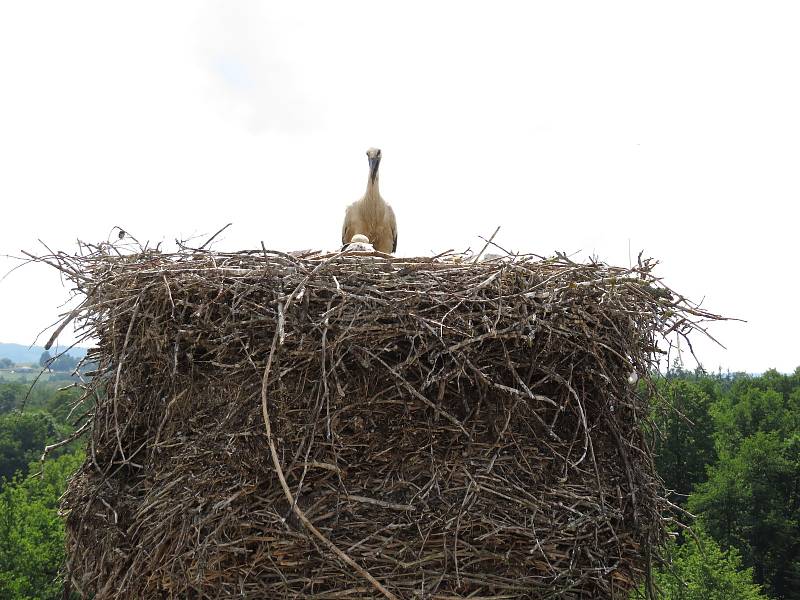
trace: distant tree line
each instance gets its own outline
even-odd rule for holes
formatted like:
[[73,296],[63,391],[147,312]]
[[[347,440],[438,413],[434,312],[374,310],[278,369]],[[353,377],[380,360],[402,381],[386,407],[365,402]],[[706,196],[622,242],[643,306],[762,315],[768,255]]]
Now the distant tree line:
[[[57,355],[54,359],[49,351],[44,351],[40,357],[38,363],[40,367],[59,372],[72,372],[76,370],[79,364],[81,359],[72,356],[68,354],[63,354]],[[3,357],[0,360],[0,369],[11,369],[18,365],[9,358]]]
[[40,367],[49,369],[58,372],[73,372],[77,369],[80,359],[73,357],[68,354],[64,353],[58,355],[54,358],[49,351],[44,351],[40,357],[39,362]]

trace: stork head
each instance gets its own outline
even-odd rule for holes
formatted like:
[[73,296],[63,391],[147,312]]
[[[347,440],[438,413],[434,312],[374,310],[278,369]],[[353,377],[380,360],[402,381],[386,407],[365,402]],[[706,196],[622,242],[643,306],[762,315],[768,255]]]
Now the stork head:
[[369,164],[370,174],[369,172],[370,181],[374,182],[377,176],[378,172],[378,168],[380,163],[381,157],[381,150],[376,148],[369,148],[366,153],[368,158]]

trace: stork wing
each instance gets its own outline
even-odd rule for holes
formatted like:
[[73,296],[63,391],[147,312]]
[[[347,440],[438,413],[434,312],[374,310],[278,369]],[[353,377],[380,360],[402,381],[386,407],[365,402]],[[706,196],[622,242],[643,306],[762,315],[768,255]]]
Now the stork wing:
[[398,236],[397,231],[397,225],[395,215],[393,209],[388,204],[387,206],[389,218],[389,222],[392,234],[393,243],[392,248],[392,253],[396,253]]
[[352,236],[350,230],[352,217],[351,212],[351,207],[348,207],[346,210],[345,216],[342,227],[342,244],[346,244],[350,242]]

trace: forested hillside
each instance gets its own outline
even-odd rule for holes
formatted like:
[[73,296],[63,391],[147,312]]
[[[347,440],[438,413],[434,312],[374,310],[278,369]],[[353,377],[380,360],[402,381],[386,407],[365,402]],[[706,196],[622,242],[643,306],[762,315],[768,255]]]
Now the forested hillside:
[[69,417],[70,407],[78,396],[77,388],[58,391],[60,386],[69,385],[65,381],[40,383],[30,390],[30,382],[6,382],[0,376],[0,599],[47,599],[62,598],[59,572],[64,562],[63,524],[57,513],[58,500],[65,487],[67,479],[84,460],[79,441],[54,450],[42,469],[39,460],[45,445],[63,439],[74,430],[74,424],[81,415],[80,409]]
[[[653,437],[657,452],[657,466],[668,488],[674,491],[673,503],[696,516],[692,535],[684,531],[670,547],[674,567],[656,572],[655,583],[668,600],[749,600],[759,598],[800,600],[800,367],[790,376],[771,371],[760,376],[689,373],[676,368],[657,383],[664,400],[655,404],[653,411]],[[44,445],[62,438],[80,425],[81,409],[69,416],[69,406],[76,397],[77,389],[59,391],[54,383],[38,384],[29,395],[28,383],[0,382],[0,598],[61,598],[58,572],[63,562],[63,526],[57,515],[57,503],[67,478],[84,458],[78,443],[57,449],[46,463],[42,477],[38,460]]]
[[[19,344],[0,342],[0,361],[6,359],[14,364],[39,364],[42,355],[46,353],[50,354],[58,355],[62,349],[55,349],[50,353],[44,347],[38,346],[27,346]],[[78,360],[82,358],[86,355],[86,348],[75,347],[70,349],[66,354],[66,357]]]
[[[711,376],[674,369],[659,384],[665,403],[654,410],[657,466],[668,488],[674,491],[674,502],[697,517],[693,526],[695,538],[685,532],[678,539],[673,551],[676,567],[674,573],[662,572],[656,578],[669,599],[687,600],[753,598],[800,599],[800,371],[787,376],[771,370],[757,377],[740,374]],[[761,586],[762,596],[746,583],[752,581]],[[694,541],[702,542],[701,550]]]

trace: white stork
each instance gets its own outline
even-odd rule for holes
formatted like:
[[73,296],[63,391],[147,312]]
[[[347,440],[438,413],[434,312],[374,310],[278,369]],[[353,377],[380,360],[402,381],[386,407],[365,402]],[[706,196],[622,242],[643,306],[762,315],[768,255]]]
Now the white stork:
[[378,171],[382,155],[380,149],[370,148],[367,152],[369,164],[369,173],[366,192],[362,198],[347,207],[342,230],[342,244],[348,244],[352,242],[354,237],[359,234],[366,237],[376,250],[386,253],[395,252],[397,247],[397,227],[394,212],[391,207],[382,198],[379,191],[379,182]]

